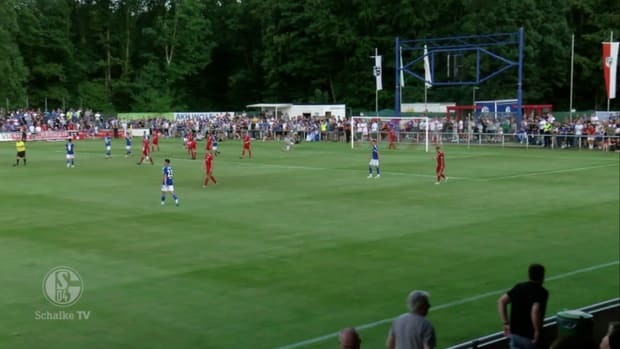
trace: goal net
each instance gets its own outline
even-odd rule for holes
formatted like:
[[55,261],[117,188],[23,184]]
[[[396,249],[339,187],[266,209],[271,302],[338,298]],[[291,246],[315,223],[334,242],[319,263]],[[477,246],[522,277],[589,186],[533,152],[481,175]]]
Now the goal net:
[[390,142],[390,130],[395,138],[394,143],[415,145],[418,149],[424,149],[427,153],[429,150],[429,117],[394,117],[362,116],[353,116],[351,119],[350,131],[351,147],[353,148],[359,143],[366,143],[374,139],[379,143],[385,143]]

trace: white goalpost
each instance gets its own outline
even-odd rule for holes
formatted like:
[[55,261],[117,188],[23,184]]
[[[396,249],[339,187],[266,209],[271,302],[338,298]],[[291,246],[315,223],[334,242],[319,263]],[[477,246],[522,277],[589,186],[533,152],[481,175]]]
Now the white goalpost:
[[379,143],[382,141],[389,141],[389,131],[393,130],[396,137],[396,143],[404,143],[417,144],[424,147],[425,151],[429,152],[429,127],[430,121],[428,117],[421,117],[369,116],[352,116],[350,122],[350,132],[351,148],[355,148],[355,143],[361,143],[370,141],[372,139],[376,139]]

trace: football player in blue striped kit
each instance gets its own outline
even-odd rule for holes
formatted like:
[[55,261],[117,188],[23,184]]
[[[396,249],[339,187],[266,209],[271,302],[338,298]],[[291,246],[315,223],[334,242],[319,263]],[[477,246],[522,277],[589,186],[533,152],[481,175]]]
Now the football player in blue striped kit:
[[368,169],[369,170],[369,174],[367,178],[373,178],[373,167],[376,169],[376,175],[374,178],[380,178],[379,157],[378,148],[376,140],[373,139],[371,143],[372,145],[372,151]]

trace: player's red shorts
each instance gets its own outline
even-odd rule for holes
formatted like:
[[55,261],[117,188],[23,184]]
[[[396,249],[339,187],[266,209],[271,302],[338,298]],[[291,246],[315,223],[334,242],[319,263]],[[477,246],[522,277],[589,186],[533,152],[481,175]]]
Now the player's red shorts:
[[243,149],[248,149],[249,151],[250,147],[250,144],[244,144],[243,147]]
[[442,173],[444,169],[444,166],[437,166],[436,169],[436,173]]
[[159,141],[158,142],[158,138],[154,138],[152,141],[153,146],[154,145],[158,145]]

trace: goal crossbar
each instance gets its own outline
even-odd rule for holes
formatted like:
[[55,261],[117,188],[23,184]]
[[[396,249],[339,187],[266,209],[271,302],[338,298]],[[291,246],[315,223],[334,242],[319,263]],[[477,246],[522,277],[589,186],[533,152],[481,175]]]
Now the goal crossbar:
[[[385,122],[397,122],[399,123],[411,121],[419,121],[424,123],[425,145],[425,152],[429,152],[429,129],[430,119],[427,117],[411,117],[381,116],[352,116],[350,120],[350,130],[351,148],[353,149],[355,144],[356,124],[355,120],[364,120],[375,121],[377,120]],[[382,132],[379,128],[376,132]],[[368,135],[372,134],[369,130]]]

